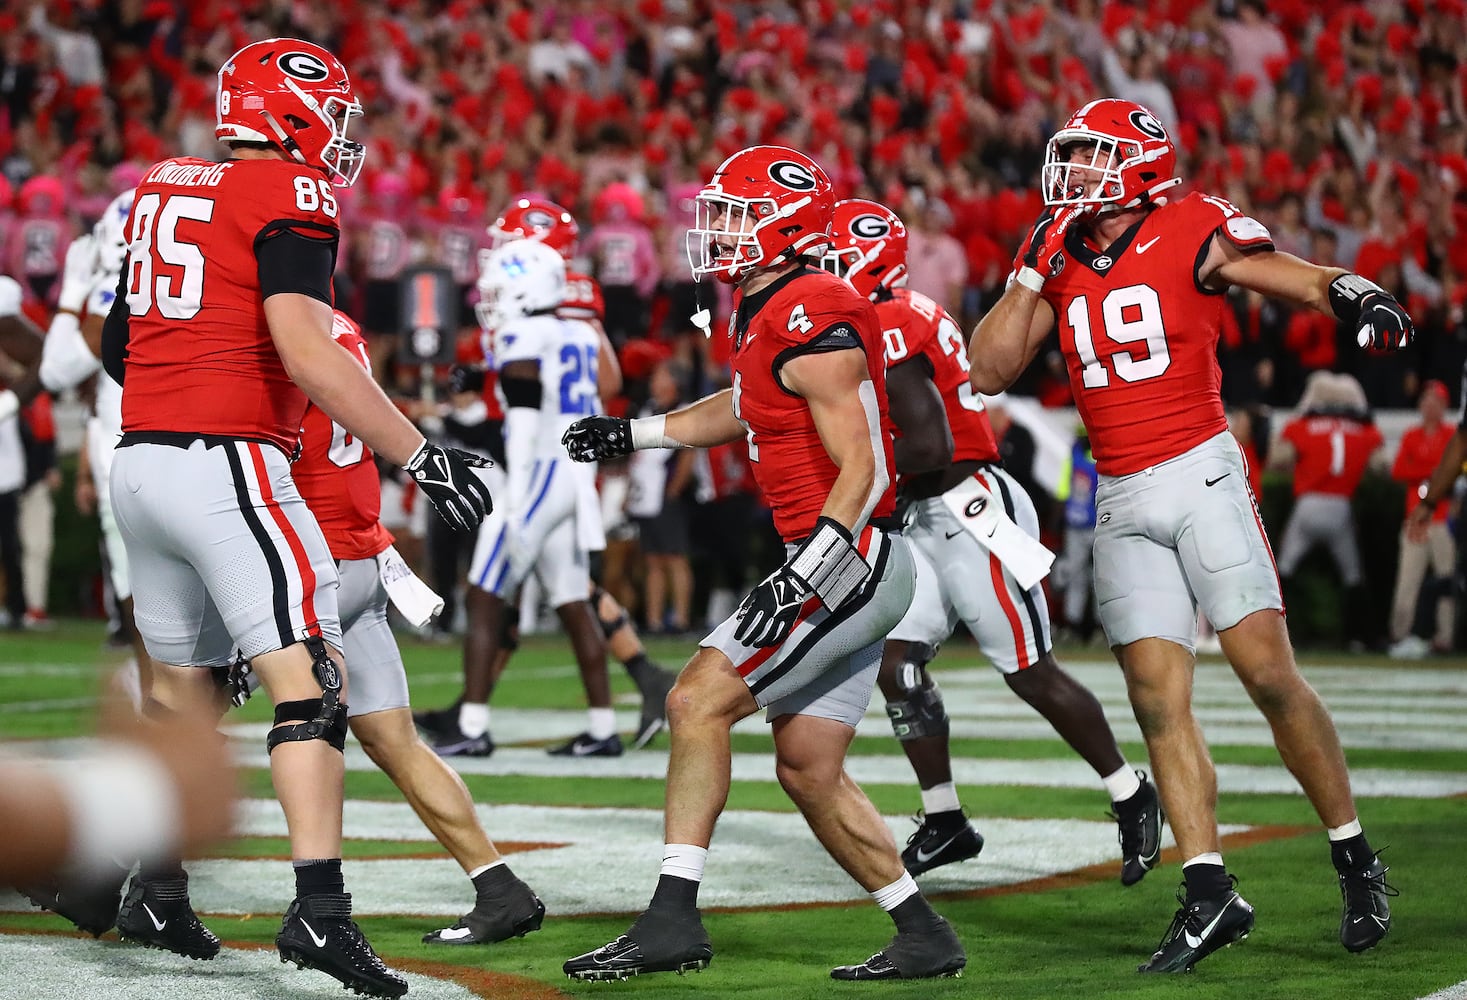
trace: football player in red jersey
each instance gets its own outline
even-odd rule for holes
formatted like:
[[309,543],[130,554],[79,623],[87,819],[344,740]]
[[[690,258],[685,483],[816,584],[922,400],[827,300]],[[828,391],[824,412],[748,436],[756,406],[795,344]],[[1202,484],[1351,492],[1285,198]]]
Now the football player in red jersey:
[[1283,534],[1277,559],[1280,578],[1287,584],[1308,552],[1317,545],[1326,546],[1334,559],[1345,591],[1342,604],[1347,638],[1364,644],[1370,615],[1350,501],[1371,464],[1384,472],[1383,435],[1370,419],[1363,389],[1352,376],[1318,371],[1311,375],[1300,403],[1301,415],[1285,425],[1268,461],[1271,468],[1292,469],[1295,503]]
[[[151,713],[158,717],[214,711],[218,701],[212,676],[241,658],[249,661],[277,707],[268,743],[275,787],[289,824],[297,890],[276,941],[282,957],[320,969],[354,988],[385,996],[402,996],[407,982],[378,959],[351,918],[341,868],[342,755],[347,716],[335,567],[319,528],[290,477],[289,464],[308,399],[379,454],[405,468],[444,517],[470,529],[492,504],[471,466],[480,460],[431,445],[385,396],[365,369],[332,342],[332,279],[339,233],[334,187],[354,181],[365,150],[346,133],[360,112],[346,70],[331,53],[307,41],[272,39],[245,46],[219,70],[216,136],[233,150],[225,163],[177,157],[151,167],[136,192],[118,295],[103,328],[103,365],[123,387],[123,433],[114,462],[111,494],[134,574],[135,620],[154,662]],[[140,869],[117,921],[123,935],[201,958],[216,954],[219,942],[193,916],[182,866]]]
[[[442,606],[442,600],[417,579],[392,546],[393,538],[380,523],[380,478],[370,449],[312,404],[302,422],[299,456],[291,468],[292,477],[319,524],[337,568],[340,581],[338,603],[352,690],[348,724],[366,752],[400,789],[420,818],[471,878],[476,892],[476,906],[451,926],[424,936],[426,943],[461,944],[497,942],[538,929],[546,909],[529,887],[513,874],[481,826],[464,782],[418,737],[412,719],[404,665],[386,615],[389,598],[409,622],[420,627]],[[368,345],[356,324],[339,311],[334,314],[333,338],[351,356],[369,369]]]
[[1224,290],[1234,284],[1339,317],[1363,343],[1390,350],[1408,344],[1414,332],[1408,315],[1388,293],[1357,275],[1274,251],[1268,230],[1223,199],[1197,192],[1174,202],[1165,193],[1177,184],[1175,148],[1163,127],[1145,107],[1107,98],[1080,108],[1049,141],[1041,182],[1047,207],[1020,251],[1008,290],[976,328],[969,347],[974,389],[993,394],[1012,384],[1057,322],[1077,407],[1087,428],[1100,477],[1094,559],[1101,622],[1124,671],[1168,819],[1184,858],[1185,901],[1144,971],[1178,972],[1251,931],[1255,917],[1223,865],[1216,823],[1216,777],[1191,701],[1197,605],[1213,623],[1233,669],[1271,725],[1276,745],[1327,828],[1344,901],[1340,940],[1352,952],[1373,947],[1390,929],[1385,870],[1362,833],[1339,740],[1327,709],[1297,669],[1285,624],[1279,583],[1237,443],[1226,430],[1216,352]]
[[1002,544],[1018,530],[1037,544],[1039,525],[1033,503],[1018,482],[1004,470],[983,403],[969,384],[966,345],[956,324],[937,302],[905,288],[907,239],[904,222],[882,204],[855,198],[835,205],[834,242],[824,264],[874,303],[882,333],[890,410],[897,432],[894,450],[899,493],[908,504],[905,532],[918,568],[913,604],[885,643],[879,680],[893,728],[919,779],[924,813],[901,857],[912,875],[978,855],[984,842],[962,811],[952,777],[948,742],[949,722],[940,690],[926,667],[961,619],[1011,689],[1044,716],[1101,778],[1112,800],[1123,856],[1122,882],[1136,884],[1160,858],[1162,816],[1154,786],[1125,762],[1098,699],[1060,666],[1053,656],[1046,596],[1036,577],[1025,586],[1015,576],[1036,553],[1044,569],[1049,555],[1033,546]]
[[921,978],[956,974],[967,960],[956,934],[919,893],[882,818],[844,771],[844,757],[872,693],[883,640],[910,605],[914,579],[912,557],[895,521],[891,447],[877,319],[870,303],[817,264],[830,239],[834,200],[829,179],[812,159],[789,148],[756,145],[727,158],[698,196],[696,225],[687,234],[693,276],[713,275],[734,286],[732,387],[673,413],[634,420],[597,415],[580,420],[564,435],[567,449],[576,461],[605,461],[641,448],[711,447],[747,436],[751,465],[787,546],[787,562],[755,587],[734,614],[704,639],[667,700],[672,737],[661,875],[650,905],[626,933],[607,945],[566,961],[564,971],[576,980],[617,979],[640,973],[704,968],[713,952],[695,905],[709,845],[729,790],[731,726],[763,707],[772,725],[779,780],[828,852],[893,916],[898,932],[887,948],[861,963],[832,970],[837,980]]

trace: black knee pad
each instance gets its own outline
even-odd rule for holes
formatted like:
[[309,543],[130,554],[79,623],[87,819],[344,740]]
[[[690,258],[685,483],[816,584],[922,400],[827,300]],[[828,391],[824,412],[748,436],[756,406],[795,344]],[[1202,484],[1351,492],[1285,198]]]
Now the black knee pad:
[[898,667],[897,681],[903,692],[902,699],[886,702],[886,709],[897,739],[904,742],[932,736],[945,736],[949,731],[949,722],[940,689],[925,667],[936,655],[936,646],[923,643],[910,643],[906,660]]
[[624,609],[617,605],[617,613],[609,618],[603,618],[600,610],[602,597],[606,595],[606,591],[598,585],[593,588],[589,599],[592,610],[603,632],[604,637],[608,639],[629,621]]

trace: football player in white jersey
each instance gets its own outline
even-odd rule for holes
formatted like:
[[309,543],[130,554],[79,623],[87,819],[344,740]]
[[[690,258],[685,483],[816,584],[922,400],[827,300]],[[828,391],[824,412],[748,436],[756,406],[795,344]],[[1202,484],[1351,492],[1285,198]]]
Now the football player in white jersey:
[[488,253],[481,262],[479,319],[487,335],[486,358],[496,371],[503,410],[506,465],[503,501],[480,529],[468,580],[488,598],[470,595],[469,615],[486,619],[470,629],[488,641],[465,645],[465,692],[459,711],[461,736],[472,745],[461,748],[439,744],[439,752],[489,753],[487,702],[496,679],[487,667],[495,661],[505,634],[505,610],[532,571],[569,634],[590,705],[588,730],[550,752],[570,756],[617,756],[623,748],[616,730],[607,672],[605,640],[587,596],[590,592],[589,560],[579,496],[579,475],[560,440],[572,422],[597,411],[597,376],[601,334],[587,321],[556,315],[565,295],[565,262],[558,252],[538,240],[515,240]]

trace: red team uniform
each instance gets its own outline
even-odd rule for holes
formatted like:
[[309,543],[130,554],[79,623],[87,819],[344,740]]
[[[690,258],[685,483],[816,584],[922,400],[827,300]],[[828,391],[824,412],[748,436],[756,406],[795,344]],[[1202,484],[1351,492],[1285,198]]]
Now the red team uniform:
[[[123,404],[123,432],[189,432],[250,439],[271,444],[288,456],[294,451],[308,399],[291,381],[275,349],[263,312],[253,248],[255,240],[288,230],[312,238],[336,238],[338,205],[330,182],[310,168],[280,160],[215,162],[181,157],[154,166],[137,190],[128,227],[132,240],[123,290],[130,310],[126,389]],[[199,334],[179,336],[178,321],[186,319]]]
[[[374,558],[393,543],[393,537],[380,523],[380,481],[372,451],[334,422],[319,407],[309,405],[300,430],[300,454],[292,466],[292,477],[317,520],[334,559],[343,561]],[[338,344],[370,370],[368,348],[356,323],[338,311],[333,316],[333,336]]]
[[1251,490],[1241,449],[1226,427],[1216,350],[1225,302],[1222,291],[1199,286],[1196,274],[1214,235],[1244,250],[1273,248],[1268,230],[1221,198],[1195,193],[1176,202],[1159,205],[1100,254],[1073,228],[1065,235],[1061,268],[1045,282],[1041,294],[1055,314],[1076,405],[1087,429],[1100,478],[1094,557],[1101,620],[1112,646],[1156,636],[1195,649],[1196,601],[1219,630],[1231,627],[1255,610],[1284,607],[1277,574]]
[[[880,327],[873,307],[841,280],[823,271],[806,270],[780,279],[750,299],[736,291],[734,313],[729,323],[735,346],[731,360],[734,411],[748,432],[749,454],[756,480],[772,509],[775,527],[788,544],[804,538],[814,527],[839,472],[821,442],[807,403],[784,387],[775,374],[786,361],[804,351],[814,336],[843,325],[859,340],[877,396],[882,433],[882,458],[888,471],[894,469],[883,365],[876,334]],[[894,487],[889,486],[872,511],[871,520],[886,518],[895,510]]]
[[1291,420],[1280,435],[1295,448],[1294,489],[1295,505],[1285,529],[1277,558],[1280,575],[1290,577],[1309,550],[1320,544],[1331,550],[1346,588],[1361,583],[1362,572],[1350,503],[1375,451],[1383,444],[1383,436],[1374,425],[1341,416],[1312,415]]

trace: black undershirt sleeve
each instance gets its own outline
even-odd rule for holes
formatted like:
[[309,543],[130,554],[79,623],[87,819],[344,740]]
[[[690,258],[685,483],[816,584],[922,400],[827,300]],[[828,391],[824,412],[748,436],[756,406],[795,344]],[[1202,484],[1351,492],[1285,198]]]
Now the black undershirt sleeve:
[[499,385],[509,408],[522,408],[541,409],[543,390],[539,379],[501,376]]
[[129,325],[129,308],[127,303],[125,282],[129,269],[125,262],[113,302],[104,322],[101,344],[102,363],[105,371],[119,385],[123,384],[130,332]]
[[335,269],[338,238],[334,233],[318,238],[304,235],[292,229],[267,227],[255,240],[255,253],[262,299],[281,293],[303,294],[332,306],[332,277]]

